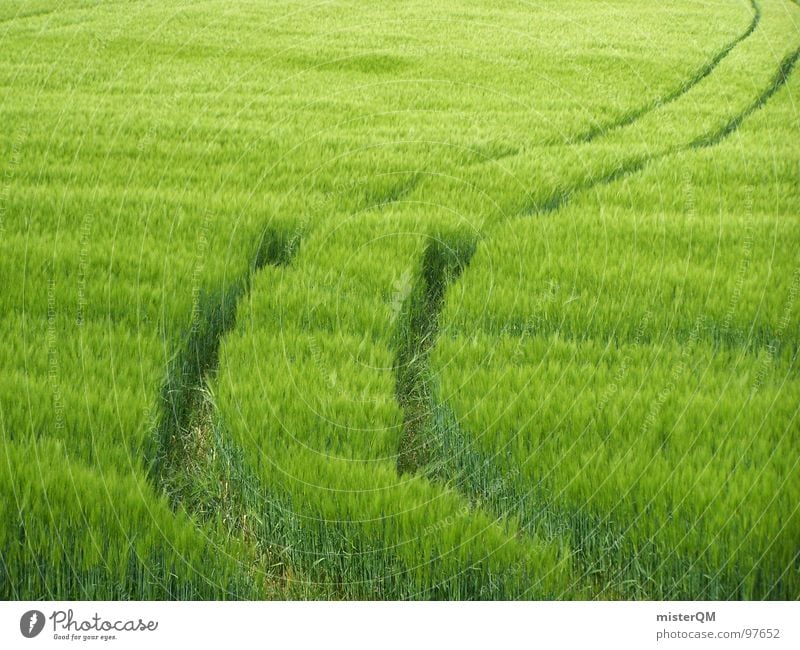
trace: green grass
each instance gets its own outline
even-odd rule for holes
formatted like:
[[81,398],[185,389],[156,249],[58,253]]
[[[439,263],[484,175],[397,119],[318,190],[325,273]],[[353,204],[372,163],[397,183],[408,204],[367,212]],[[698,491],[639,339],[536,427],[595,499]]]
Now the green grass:
[[[439,388],[429,434],[438,452],[427,471],[437,478],[456,481],[463,491],[489,503],[494,511],[524,517],[530,530],[568,535],[581,553],[585,574],[601,576],[607,594],[657,598],[795,598],[799,592],[795,539],[798,533],[796,455],[792,450],[797,441],[797,305],[800,275],[793,243],[797,241],[797,194],[776,189],[791,184],[797,168],[789,149],[798,127],[790,88],[798,88],[793,76],[770,103],[715,150],[701,148],[656,162],[637,177],[581,196],[552,216],[512,220],[493,231],[454,290],[442,316],[443,330],[430,373]],[[764,137],[774,138],[773,149],[763,151]],[[659,205],[660,214],[648,214],[647,205]]]
[[0,535],[0,598],[460,598],[799,598],[797,453],[799,240],[797,76],[800,6],[788,0],[642,0],[445,3],[188,2],[0,1],[0,278],[0,333],[8,343],[0,354],[0,472],[5,526]]

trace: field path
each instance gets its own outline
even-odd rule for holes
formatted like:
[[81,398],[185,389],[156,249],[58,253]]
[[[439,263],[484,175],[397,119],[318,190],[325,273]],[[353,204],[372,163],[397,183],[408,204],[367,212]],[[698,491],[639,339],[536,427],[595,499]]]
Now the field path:
[[596,125],[573,138],[573,142],[588,143],[615,130],[632,124],[647,114],[676,100],[687,93],[695,86],[712,73],[722,60],[726,58],[734,48],[751,35],[756,29],[761,19],[761,8],[756,0],[750,0],[753,11],[753,17],[747,28],[739,35],[727,44],[711,59],[707,62],[692,76],[671,92],[666,95],[632,110],[624,115],[614,120]]
[[[430,577],[434,566],[415,564],[414,559],[448,553],[451,573],[467,570],[461,554],[490,572],[528,564],[520,559],[532,554],[546,559],[545,583],[529,583],[533,591],[519,591],[518,576],[507,576],[506,596],[534,595],[602,587],[602,576],[582,575],[578,581],[566,582],[560,577],[563,561],[532,535],[518,542],[514,530],[526,531],[526,510],[507,511],[509,495],[498,473],[474,477],[472,490],[453,478],[464,474],[446,463],[465,458],[451,448],[444,459],[424,437],[436,410],[431,403],[429,356],[435,342],[445,291],[465,270],[488,218],[472,223],[453,214],[448,218],[424,201],[434,187],[452,181],[463,188],[463,180],[416,173],[408,184],[387,193],[387,199],[361,212],[341,215],[311,226],[295,264],[287,274],[259,276],[235,331],[224,343],[215,394],[231,438],[268,491],[293,504],[293,517],[304,523],[304,535],[311,534],[318,522],[333,522],[353,529],[320,529],[302,544],[299,565],[314,566],[332,554],[331,540],[343,536],[351,540],[352,583],[347,588],[357,591],[372,588],[375,543],[397,570]],[[532,200],[524,194],[512,199],[513,211],[500,206],[501,220],[514,216],[555,213],[579,194],[626,177],[671,154],[723,141],[784,84],[797,59],[797,51],[789,55],[757,98],[730,115],[718,113],[715,128],[650,152],[629,154],[623,138],[622,161],[609,164],[601,138],[682,99],[686,99],[718,70],[722,61],[760,25],[762,15],[755,4],[752,24],[680,89],[631,120],[593,135],[571,152],[593,170],[555,190],[543,183]],[[426,596],[452,596],[451,584],[420,581],[413,587]],[[490,186],[504,170],[482,165],[473,187]],[[512,164],[543,166],[549,163],[538,152],[505,158]],[[439,546],[438,534],[460,535],[460,543],[449,550]],[[422,476],[462,491],[468,510],[450,489],[435,490]],[[424,522],[437,536],[416,536],[411,521]],[[469,213],[476,214],[475,194],[467,192],[459,198],[472,203]],[[481,493],[478,485],[495,485],[494,493]],[[409,288],[400,281],[411,270]],[[268,542],[290,546],[279,536]],[[456,532],[469,521],[469,534]],[[480,557],[490,540],[492,552]],[[488,207],[491,197],[477,203]],[[399,314],[391,305],[401,301]],[[466,271],[459,282],[469,282]]]
[[[514,516],[525,530],[533,530],[535,523],[558,531],[558,523],[544,521],[542,511],[531,498],[530,490],[521,489],[494,460],[503,456],[503,450],[498,450],[495,458],[485,457],[471,446],[468,436],[459,430],[459,421],[445,404],[436,404],[434,387],[430,386],[434,373],[427,365],[438,334],[440,314],[436,311],[408,318],[418,328],[415,334],[404,337],[407,347],[398,352],[398,367],[412,359],[414,367],[404,373],[405,382],[399,381],[403,394],[399,400],[405,410],[406,431],[401,443],[400,455],[403,471],[420,471],[431,479],[454,485],[469,499],[501,517]],[[610,171],[605,171],[575,184],[546,200],[534,203],[517,216],[533,216],[552,215],[566,206],[579,194],[617,181],[642,171],[651,164],[680,153],[719,145],[736,132],[746,119],[763,107],[786,84],[800,57],[800,47],[786,54],[763,91],[741,110],[716,128],[684,144],[676,145],[651,155],[632,158]],[[472,253],[458,257],[459,270],[456,274],[443,265],[426,265],[426,271],[418,279],[406,309],[410,315],[426,308],[440,309],[445,302],[443,296],[437,294],[433,300],[419,300],[418,296],[430,293],[431,287],[443,293],[454,281],[469,282],[466,270],[472,258]],[[606,585],[603,576],[589,574],[592,558],[583,558],[587,562],[584,577],[602,588]],[[585,531],[601,530],[600,522],[593,522],[586,518]],[[599,534],[611,539],[615,532],[606,524]],[[439,431],[438,437],[427,437],[434,430]],[[408,461],[409,457],[418,461],[415,467]]]

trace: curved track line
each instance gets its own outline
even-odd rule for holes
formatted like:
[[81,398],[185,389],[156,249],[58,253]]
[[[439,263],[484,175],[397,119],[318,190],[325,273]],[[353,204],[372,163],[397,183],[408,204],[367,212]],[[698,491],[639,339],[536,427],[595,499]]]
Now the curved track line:
[[[404,413],[404,431],[398,458],[406,458],[406,472],[412,469],[407,462],[408,457],[425,459],[428,463],[412,468],[425,474],[429,479],[452,483],[454,488],[472,502],[477,502],[500,517],[519,516],[524,529],[532,526],[536,521],[525,521],[527,509],[523,507],[524,501],[510,511],[504,504],[514,503],[514,496],[520,494],[513,481],[507,481],[492,459],[484,456],[471,445],[458,420],[449,410],[446,404],[436,403],[431,386],[430,353],[438,339],[439,311],[410,319],[421,328],[415,335],[404,337],[411,348],[397,352],[397,366],[402,366],[405,359],[417,359],[418,366],[405,372],[411,380],[405,385],[398,379],[398,391],[403,390],[405,394],[397,399]],[[770,84],[753,102],[721,128],[705,135],[686,145],[670,149],[656,156],[634,159],[616,169],[583,182],[526,212],[538,214],[555,212],[569,203],[574,196],[582,191],[608,184],[642,170],[648,165],[678,152],[694,150],[718,145],[739,129],[744,121],[764,105],[787,81],[800,56],[800,47],[784,58]],[[410,303],[414,296],[424,295],[430,286],[442,287],[442,295],[426,304],[442,307],[447,289],[469,264],[472,257],[472,250],[460,258],[458,273],[447,273],[446,265],[432,265],[423,271],[403,308],[413,314],[427,305]],[[437,425],[441,428],[442,440],[430,435]],[[412,440],[417,446],[416,450],[407,449]],[[583,577],[593,579],[589,567]],[[475,476],[471,473],[477,466],[481,470]],[[427,277],[438,270],[439,277]],[[544,516],[545,525],[552,523]]]
[[744,111],[730,120],[727,124],[716,131],[696,139],[689,145],[682,149],[695,149],[713,146],[721,142],[738,129],[743,121],[766,104],[771,97],[786,84],[790,75],[800,56],[800,46],[795,51],[786,56],[782,61],[771,83],[763,93]]
[[[197,396],[207,376],[216,370],[220,340],[233,325],[237,302],[249,289],[250,275],[265,265],[282,265],[288,263],[294,250],[283,247],[283,241],[276,249],[259,247],[251,272],[219,299],[207,305],[200,331],[192,331],[164,387],[162,395],[163,418],[159,429],[160,447],[151,471],[151,479],[169,492],[163,471],[168,468],[180,470],[187,460],[176,445],[186,433],[187,426],[203,405]],[[468,244],[464,255],[440,264],[424,265],[421,292],[427,297],[421,308],[428,309],[427,318],[420,316],[420,306],[408,305],[422,328],[416,348],[398,351],[398,363],[409,357],[420,359],[421,371],[403,389],[398,383],[398,399],[406,415],[404,428],[412,440],[416,440],[421,425],[427,424],[431,411],[421,408],[419,394],[429,398],[428,373],[428,353],[435,344],[438,320],[447,287],[468,264],[473,248]],[[800,54],[799,49],[784,61],[772,84],[754,103],[719,130],[687,146],[670,149],[660,155],[632,160],[613,170],[582,182],[541,205],[534,206],[529,212],[540,213],[554,212],[564,206],[579,192],[612,182],[641,170],[650,163],[682,150],[717,144],[734,132],[745,119],[767,101],[785,82]],[[708,75],[733,48],[753,32],[761,16],[755,0],[751,1],[757,12],[748,30],[726,46],[687,83],[667,97],[617,122],[613,128],[630,124],[648,112],[679,97]],[[388,203],[402,199],[416,184],[416,178],[409,186],[392,192],[385,198]],[[407,458],[410,452],[407,439],[398,459]],[[609,129],[592,134],[586,141],[590,141]],[[440,263],[442,255],[433,255]],[[498,514],[504,515],[499,507]]]
[[730,52],[755,31],[761,19],[761,9],[756,0],[751,0],[751,5],[753,9],[753,18],[747,29],[727,44],[710,60],[706,63],[691,77],[665,96],[657,98],[650,102],[612,121],[594,126],[583,133],[568,140],[573,143],[588,143],[615,130],[631,125],[653,111],[671,103],[678,99],[711,74],[718,65],[727,57]]
[[797,48],[783,59],[769,86],[746,108],[717,130],[703,135],[685,145],[674,146],[658,154],[627,160],[611,171],[607,171],[585,180],[557,193],[545,200],[535,203],[525,210],[524,214],[533,216],[555,212],[565,206],[578,194],[616,181],[643,170],[648,165],[678,153],[717,145],[734,133],[746,119],[765,104],[787,81],[800,56],[800,48]]
[[25,20],[44,16],[58,12],[58,8],[36,11],[25,14],[19,14],[5,18],[0,18],[0,24],[15,23]]
[[223,288],[201,292],[191,326],[185,334],[183,344],[170,364],[160,397],[160,412],[153,442],[154,450],[146,455],[149,463],[148,474],[152,483],[167,494],[175,509],[192,491],[175,489],[176,477],[186,486],[191,486],[193,461],[190,450],[196,446],[199,428],[192,425],[204,417],[203,411],[209,406],[205,391],[208,378],[217,371],[221,341],[235,326],[239,302],[249,294],[253,276],[267,266],[280,267],[290,264],[299,247],[300,233],[267,228],[262,234],[249,268],[244,275]]

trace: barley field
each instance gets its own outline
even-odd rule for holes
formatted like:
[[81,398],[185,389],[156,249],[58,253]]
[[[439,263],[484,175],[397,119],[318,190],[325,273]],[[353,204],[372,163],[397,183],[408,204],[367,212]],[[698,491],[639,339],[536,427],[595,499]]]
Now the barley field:
[[795,0],[478,0],[474,2],[257,0],[203,1],[0,0],[0,496],[0,595],[1,599],[539,599],[792,600],[800,598],[800,6]]

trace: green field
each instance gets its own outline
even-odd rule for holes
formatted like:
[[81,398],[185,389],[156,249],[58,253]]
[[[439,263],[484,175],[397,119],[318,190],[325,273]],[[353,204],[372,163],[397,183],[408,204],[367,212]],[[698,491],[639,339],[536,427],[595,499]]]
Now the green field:
[[792,0],[576,0],[397,2],[0,0],[0,427],[0,595],[1,599],[799,599],[800,595],[800,121],[800,4]]

